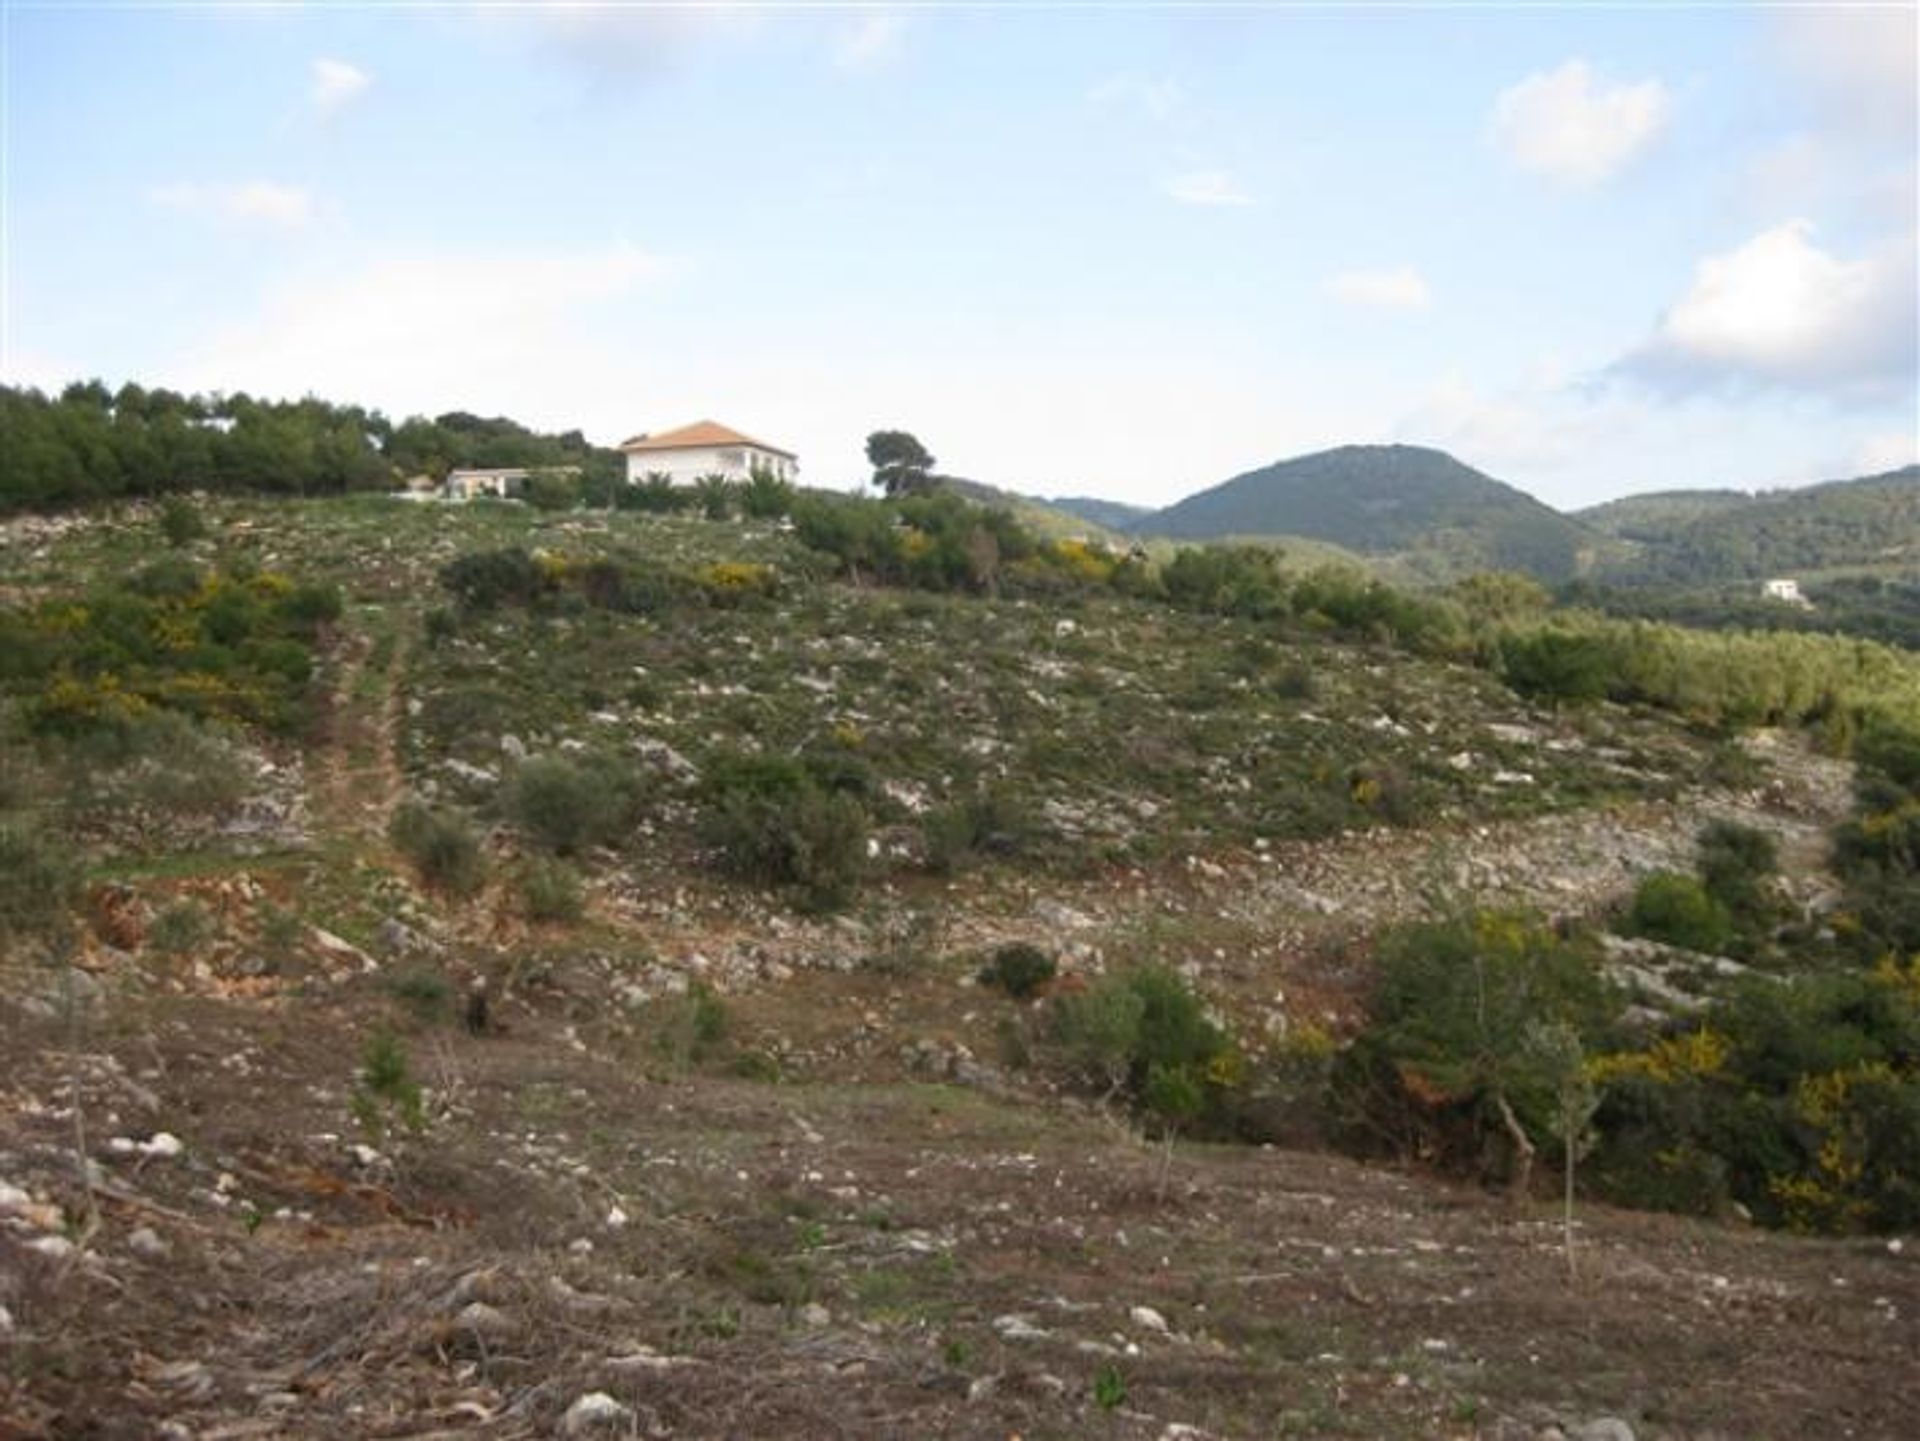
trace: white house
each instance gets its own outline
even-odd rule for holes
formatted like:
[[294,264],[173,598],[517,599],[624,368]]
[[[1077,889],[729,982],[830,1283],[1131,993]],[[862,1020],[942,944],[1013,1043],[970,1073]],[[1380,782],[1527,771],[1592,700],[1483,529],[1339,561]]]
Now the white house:
[[1805,608],[1811,608],[1811,604],[1801,591],[1796,579],[1789,578],[1776,578],[1765,581],[1762,587],[1763,598],[1769,599]]
[[450,471],[441,487],[441,495],[448,500],[465,502],[480,498],[508,499],[520,497],[531,475],[578,475],[581,469],[576,466],[551,466],[547,467],[519,467],[455,469]]
[[764,470],[783,480],[791,480],[799,473],[798,459],[793,453],[750,437],[709,419],[654,435],[640,434],[618,447],[626,454],[627,480],[634,484],[651,473],[666,474],[676,484],[689,484],[706,475],[720,475],[732,480],[744,480],[756,469]]

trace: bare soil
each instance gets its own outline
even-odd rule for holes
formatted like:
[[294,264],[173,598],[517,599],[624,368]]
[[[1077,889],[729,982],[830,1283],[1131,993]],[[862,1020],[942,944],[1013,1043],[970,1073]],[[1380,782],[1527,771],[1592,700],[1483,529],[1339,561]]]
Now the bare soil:
[[[892,1063],[875,1012],[937,1015],[954,978],[802,977],[738,1004],[731,1055],[757,1054],[778,1030],[804,1036],[816,1073],[768,1082],[680,1064],[643,1033],[599,1020],[561,976],[496,1006],[492,1034],[417,1019],[404,1042],[432,1096],[427,1125],[357,1154],[346,1098],[366,1034],[404,1014],[374,975],[317,961],[294,987],[261,994],[172,991],[138,970],[106,975],[75,1026],[19,1007],[45,977],[9,973],[0,1177],[33,1199],[0,1221],[0,1303],[7,1307],[0,1434],[9,1437],[554,1435],[577,1397],[603,1391],[624,1408],[609,1434],[676,1437],[1525,1436],[1612,1415],[1644,1437],[1905,1437],[1920,1409],[1920,1256],[1885,1242],[1821,1242],[1582,1205],[1571,1274],[1555,1211],[1317,1153],[1146,1143],[1092,1111],[1039,1095],[920,1084]],[[81,1183],[68,1098],[77,1080],[94,1180]],[[128,1151],[164,1129],[184,1143],[180,1155]],[[142,1255],[129,1240],[142,1227],[167,1251]],[[71,1238],[64,1257],[33,1248],[48,1235]]]

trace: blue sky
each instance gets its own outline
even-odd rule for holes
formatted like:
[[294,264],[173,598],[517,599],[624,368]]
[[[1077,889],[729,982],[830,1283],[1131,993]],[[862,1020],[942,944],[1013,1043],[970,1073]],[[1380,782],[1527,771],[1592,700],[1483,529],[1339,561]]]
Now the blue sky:
[[1270,460],[1346,441],[1431,443],[1562,506],[1666,486],[1787,484],[1909,463],[1920,446],[1915,350],[1915,9],[996,9],[541,6],[105,8],[13,3],[6,12],[5,376],[50,388],[76,377],[360,401],[397,415],[464,408],[614,440],[711,416],[799,452],[809,481],[854,483],[868,430],[910,428],[950,471],[1017,488],[1162,503]]

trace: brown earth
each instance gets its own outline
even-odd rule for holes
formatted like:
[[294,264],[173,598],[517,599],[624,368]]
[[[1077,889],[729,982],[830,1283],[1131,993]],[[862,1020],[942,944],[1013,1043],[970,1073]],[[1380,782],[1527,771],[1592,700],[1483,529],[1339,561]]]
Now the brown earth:
[[[736,1003],[730,1045],[701,1068],[558,972],[495,1008],[505,1030],[478,1036],[419,1015],[404,1042],[430,1092],[427,1126],[361,1153],[346,1096],[367,1034],[407,1011],[355,963],[321,954],[286,988],[172,993],[140,963],[102,974],[68,1018],[21,1008],[45,974],[7,974],[0,1179],[18,1189],[0,1222],[0,1301],[7,1309],[0,1436],[554,1436],[578,1397],[603,1391],[621,1408],[608,1435],[698,1437],[1533,1436],[1617,1416],[1644,1437],[1897,1437],[1920,1411],[1920,1256],[1884,1242],[1821,1242],[1582,1205],[1571,1275],[1553,1208],[1515,1210],[1482,1192],[1312,1153],[1184,1145],[1167,1154],[1091,1111],[1039,1095],[918,1083],[901,1075],[891,1017],[954,1013],[958,976],[807,976],[764,986]],[[726,1057],[763,1056],[788,1036],[798,1072],[781,1081],[729,1077]],[[70,1101],[77,1087],[94,1178],[82,1184]],[[977,1037],[1012,1006],[966,995]]]

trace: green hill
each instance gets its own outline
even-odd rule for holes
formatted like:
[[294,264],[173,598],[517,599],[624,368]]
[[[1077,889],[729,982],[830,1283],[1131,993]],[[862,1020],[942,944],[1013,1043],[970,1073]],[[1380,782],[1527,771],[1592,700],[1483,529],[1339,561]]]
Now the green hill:
[[1151,508],[1123,502],[1091,497],[1076,496],[1046,499],[1043,503],[1056,510],[1075,515],[1102,527],[1116,531],[1126,531],[1153,513]]
[[1486,568],[1521,569],[1552,581],[1572,577],[1595,536],[1584,527],[1520,491],[1487,476],[1439,450],[1393,445],[1344,447],[1285,461],[1239,476],[1137,522],[1140,533],[1187,539],[1286,533],[1327,541],[1364,554],[1405,556],[1417,570],[1438,577]]
[[1631,495],[1571,513],[1575,519],[1601,533],[1621,539],[1638,540],[1656,538],[1696,520],[1747,505],[1755,499],[1750,493],[1736,490],[1680,490]]
[[1713,583],[1845,569],[1910,569],[1920,564],[1920,465],[1884,474],[1751,497],[1712,492],[1705,508],[1691,509],[1686,496],[1668,497],[1635,497],[1587,512],[1583,519],[1632,543],[1631,551],[1600,569],[1600,579],[1621,583]]

